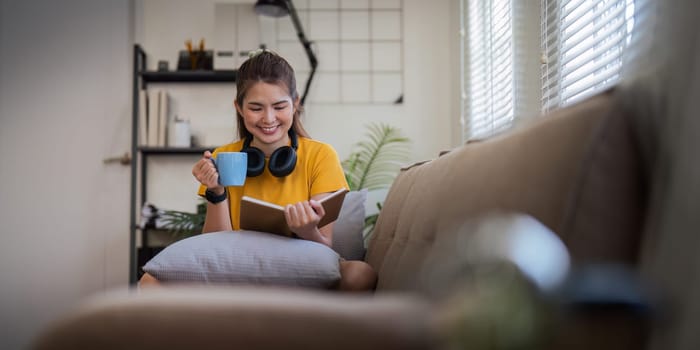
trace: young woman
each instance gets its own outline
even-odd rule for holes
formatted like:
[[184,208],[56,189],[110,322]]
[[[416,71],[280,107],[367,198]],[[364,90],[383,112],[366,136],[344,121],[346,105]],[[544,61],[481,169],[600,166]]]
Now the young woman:
[[[239,229],[239,211],[241,198],[243,194],[285,206],[285,215],[290,229],[297,237],[332,246],[333,223],[320,227],[316,226],[325,213],[318,201],[338,189],[348,187],[337,153],[330,145],[311,139],[300,122],[301,107],[293,69],[281,56],[269,51],[262,51],[244,62],[238,70],[237,81],[237,95],[234,103],[237,113],[237,120],[240,140],[216,149],[213,154],[207,151],[193,167],[192,174],[201,183],[199,194],[208,198],[207,210],[203,233]],[[232,152],[247,151],[249,159],[248,177],[243,187],[224,187],[218,184],[218,173],[210,160],[217,152]],[[355,291],[373,290],[377,277],[373,269],[363,261],[341,261],[340,267],[341,275],[339,289]],[[158,282],[151,275],[145,274],[140,281],[141,286]]]

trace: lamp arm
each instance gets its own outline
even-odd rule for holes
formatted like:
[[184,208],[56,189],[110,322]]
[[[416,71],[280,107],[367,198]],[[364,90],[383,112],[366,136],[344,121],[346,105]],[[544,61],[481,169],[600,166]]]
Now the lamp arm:
[[302,26],[295,8],[291,0],[286,0],[285,3],[288,8],[290,16],[298,37],[302,45],[309,60],[311,70],[308,78],[306,84],[300,103],[303,105],[318,64],[318,60],[313,52],[311,47],[311,43],[306,37],[303,30]]

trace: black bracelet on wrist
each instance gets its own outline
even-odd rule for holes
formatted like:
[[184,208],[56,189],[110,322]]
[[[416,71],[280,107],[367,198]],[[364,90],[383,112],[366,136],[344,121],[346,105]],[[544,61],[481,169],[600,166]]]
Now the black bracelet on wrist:
[[222,194],[218,195],[208,189],[205,192],[205,197],[210,203],[215,204],[219,203],[227,199],[227,192],[225,188],[224,187],[224,191]]

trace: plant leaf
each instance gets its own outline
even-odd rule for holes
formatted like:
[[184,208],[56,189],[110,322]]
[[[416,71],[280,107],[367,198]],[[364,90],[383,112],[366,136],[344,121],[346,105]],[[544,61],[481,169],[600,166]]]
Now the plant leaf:
[[206,201],[200,198],[200,202],[197,206],[197,212],[193,213],[171,210],[165,210],[161,216],[165,229],[171,233],[175,238],[185,238],[202,232],[203,227],[206,215]]
[[357,190],[365,188],[372,190],[388,188],[398,172],[401,165],[408,160],[408,150],[406,146],[410,142],[408,138],[402,135],[399,129],[382,123],[372,123],[367,126],[366,140],[357,143],[353,152],[342,164],[351,190]]

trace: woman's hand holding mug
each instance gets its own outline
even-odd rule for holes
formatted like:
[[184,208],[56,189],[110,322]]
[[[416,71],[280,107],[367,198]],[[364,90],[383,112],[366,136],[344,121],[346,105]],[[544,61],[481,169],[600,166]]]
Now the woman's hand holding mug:
[[205,151],[202,158],[193,166],[192,171],[193,176],[203,185],[216,194],[220,194],[224,192],[225,188],[219,184],[219,174],[212,160],[212,155],[210,151]]

